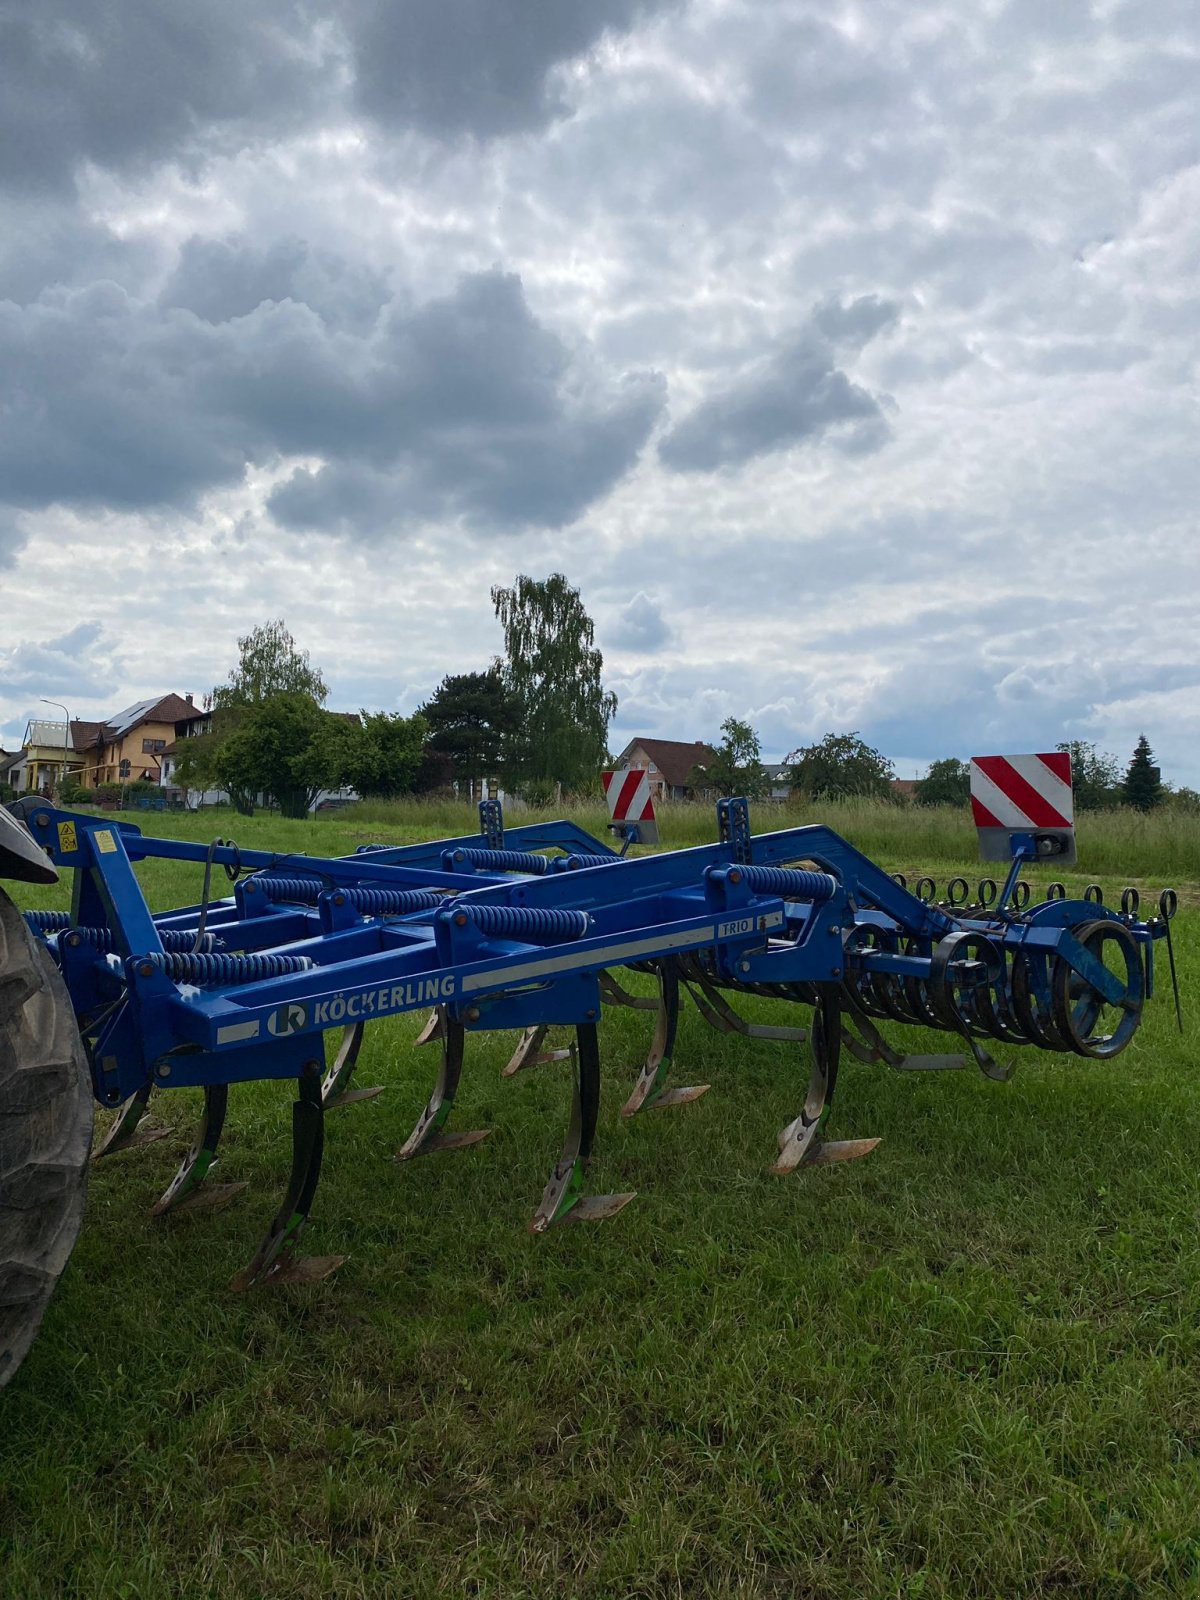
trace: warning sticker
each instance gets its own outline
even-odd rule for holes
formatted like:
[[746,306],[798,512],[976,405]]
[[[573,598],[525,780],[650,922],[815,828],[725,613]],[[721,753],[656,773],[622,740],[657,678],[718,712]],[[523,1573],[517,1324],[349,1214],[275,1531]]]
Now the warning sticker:
[[117,848],[113,834],[110,830],[96,830],[93,836],[96,847],[102,853],[115,853]]
[[64,852],[74,852],[78,847],[76,829],[74,822],[61,822],[57,825],[58,843],[59,849]]

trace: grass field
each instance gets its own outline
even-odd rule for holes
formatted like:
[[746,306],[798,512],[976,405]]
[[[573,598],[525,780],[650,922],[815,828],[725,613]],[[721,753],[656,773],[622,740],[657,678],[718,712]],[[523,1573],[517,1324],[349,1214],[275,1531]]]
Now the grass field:
[[[1177,884],[1185,907],[1174,926],[1188,1034],[1177,1034],[1166,980],[1130,1050],[1111,1064],[1026,1052],[1007,1086],[965,1073],[909,1076],[850,1062],[840,1085],[833,1134],[884,1136],[864,1162],[770,1178],[776,1132],[798,1112],[808,1068],[802,1049],[720,1038],[685,1010],[674,1080],[714,1085],[698,1104],[621,1123],[616,1112],[648,1040],[647,1018],[613,1012],[601,1031],[607,1076],[593,1188],[639,1191],[616,1220],[531,1238],[524,1230],[564,1131],[567,1083],[553,1066],[499,1081],[512,1037],[472,1038],[456,1125],[496,1129],[482,1147],[396,1167],[389,1159],[424,1104],[436,1063],[411,1047],[420,1021],[393,1020],[369,1031],[358,1079],[387,1093],[329,1116],[325,1172],[306,1246],[350,1258],[325,1286],[233,1296],[226,1287],[268,1223],[287,1173],[290,1091],[276,1084],[234,1090],[220,1176],[251,1183],[234,1207],[161,1225],[147,1215],[185,1150],[198,1092],[160,1095],[155,1108],[175,1136],[98,1165],[83,1236],[30,1358],[0,1399],[0,1596],[9,1597],[577,1597],[771,1596],[814,1600],[1200,1596],[1200,1264],[1195,1007],[1200,967],[1200,824],[1085,818],[1076,882]],[[466,808],[368,810],[301,823],[219,816],[153,818],[145,830],[336,854],[366,841],[470,830]],[[892,870],[980,873],[966,822],[889,808],[849,807],[827,818]],[[198,897],[198,868],[145,867],[154,905]],[[712,837],[710,811],[667,812],[667,844]],[[945,1049],[944,1038],[890,1030],[912,1048]],[[747,1006],[759,1020],[782,1020],[780,1006]]]

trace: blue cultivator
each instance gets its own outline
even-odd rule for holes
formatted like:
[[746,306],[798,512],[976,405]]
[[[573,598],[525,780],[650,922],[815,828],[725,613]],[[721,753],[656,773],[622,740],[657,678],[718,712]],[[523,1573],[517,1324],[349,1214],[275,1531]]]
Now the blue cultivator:
[[[802,1108],[780,1135],[774,1172],[865,1155],[879,1141],[826,1138],[843,1043],[856,1058],[908,1070],[977,1067],[998,1080],[1011,1071],[991,1051],[1024,1044],[1093,1057],[1113,1056],[1132,1039],[1153,984],[1154,943],[1168,933],[1175,898],[1168,891],[1148,921],[1127,892],[1120,912],[1059,892],[1035,906],[1017,871],[1048,848],[1036,835],[1016,835],[1007,883],[985,883],[968,906],[964,884],[937,905],[928,879],[913,893],[826,827],[811,826],[751,837],[744,801],[721,802],[719,844],[632,859],[563,820],[505,831],[497,806],[485,807],[480,835],[325,859],[147,838],[125,822],[64,812],[36,800],[21,802],[0,830],[0,874],[46,881],[57,867],[75,870],[71,913],[18,915],[0,894],[0,1129],[0,1272],[0,1383],[15,1369],[65,1261],[82,1213],[80,1084],[115,1116],[99,1155],[161,1135],[143,1123],[152,1091],[194,1085],[205,1091],[197,1138],[155,1212],[222,1202],[240,1187],[209,1185],[232,1083],[261,1079],[295,1080],[292,1170],[284,1198],[258,1251],[234,1285],[317,1279],[340,1262],[296,1254],[320,1174],[325,1112],[381,1091],[351,1087],[365,1024],[380,1018],[433,1008],[422,1039],[441,1046],[436,1087],[398,1159],[471,1145],[487,1135],[449,1126],[469,1032],[522,1030],[508,1073],[541,1058],[548,1028],[573,1029],[571,1042],[548,1057],[570,1063],[574,1089],[567,1137],[531,1223],[532,1231],[616,1212],[632,1195],[589,1196],[584,1189],[601,1091],[597,1026],[604,1002],[654,1009],[654,1040],[624,1114],[680,1104],[705,1092],[668,1084],[681,999],[688,995],[714,1027],[791,1043],[806,1038],[803,1028],[750,1026],[730,1004],[737,992],[794,1000],[812,1009],[810,1082]],[[194,862],[205,871],[200,903],[152,916],[133,869],[151,857]],[[942,1030],[956,1037],[954,1054],[903,1056],[879,1032],[880,1019]],[[37,1110],[38,1088],[58,1107],[59,1132],[46,1148],[5,1120],[10,1107]],[[654,975],[658,999],[632,996],[613,974],[620,967]],[[28,1024],[35,1001],[54,1012],[41,1056]],[[228,898],[211,898],[214,868],[233,881]]]

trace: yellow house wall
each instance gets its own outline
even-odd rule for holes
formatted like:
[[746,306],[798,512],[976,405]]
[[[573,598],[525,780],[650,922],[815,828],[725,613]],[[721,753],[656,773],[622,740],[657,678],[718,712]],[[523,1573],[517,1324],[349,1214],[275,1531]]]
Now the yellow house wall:
[[[153,770],[157,778],[160,754],[143,751],[143,740],[162,739],[166,748],[175,738],[175,723],[149,722],[141,725],[119,740],[106,743],[100,752],[88,752],[85,781],[90,785],[138,781],[143,769]],[[120,770],[122,760],[131,762],[128,778],[121,779]]]

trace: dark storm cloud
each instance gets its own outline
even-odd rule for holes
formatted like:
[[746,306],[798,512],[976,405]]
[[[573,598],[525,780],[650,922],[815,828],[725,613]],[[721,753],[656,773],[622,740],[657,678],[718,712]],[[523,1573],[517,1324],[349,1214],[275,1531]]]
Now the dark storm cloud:
[[0,0],[0,184],[19,190],[68,185],[80,161],[118,170],[180,153],[208,129],[221,129],[247,139],[298,124],[313,109],[323,71],[310,18],[300,0],[285,0],[257,9],[241,0],[193,0],[164,6],[157,0]]
[[[466,276],[452,294],[412,310],[392,304],[367,333],[348,332],[294,299],[263,301],[247,314],[213,323],[184,308],[142,305],[111,283],[49,294],[27,308],[0,303],[0,401],[7,423],[0,435],[0,479],[14,506],[190,507],[204,491],[240,481],[247,462],[268,465],[282,455],[312,455],[326,462],[318,473],[297,473],[272,501],[276,517],[292,526],[343,527],[369,512],[373,529],[400,526],[417,517],[466,514],[489,526],[562,526],[630,469],[664,403],[663,380],[651,373],[616,374],[601,366],[587,346],[572,348],[532,316],[517,278],[496,272]],[[214,296],[235,307],[257,297],[275,269],[285,278],[297,259],[286,251],[279,260],[218,286]]]
[[361,109],[384,125],[417,127],[440,138],[466,133],[483,138],[535,130],[567,110],[547,79],[552,67],[587,53],[607,31],[623,31],[642,16],[667,8],[678,0],[559,0],[532,6],[525,0],[442,0],[397,4],[392,0],[360,0],[347,12],[356,63],[355,98]]
[[386,127],[414,127],[439,139],[466,134],[484,139],[541,128],[568,109],[548,80],[555,66],[588,53],[607,32],[620,31],[679,0],[560,0],[535,7],[518,0],[355,0],[324,9],[293,0],[254,4],[241,0],[188,0],[188,4],[163,4],[158,0],[0,0],[0,185],[19,192],[69,187],[82,162],[117,171],[254,144],[304,125],[322,110],[335,115],[352,105]]
[[368,268],[311,248],[305,239],[285,238],[259,249],[240,238],[214,239],[194,237],[184,244],[177,265],[160,298],[162,306],[186,308],[214,325],[248,315],[265,302],[291,299],[313,308],[326,325],[366,331],[389,296],[384,280]]
[[658,447],[663,464],[680,471],[711,471],[806,442],[827,438],[849,454],[865,453],[880,448],[891,434],[878,398],[849,378],[836,364],[842,350],[855,351],[897,318],[898,306],[868,295],[844,307],[832,303],[817,308],[805,326],[781,340],[778,351],[749,365],[729,384],[708,397],[668,433]]

